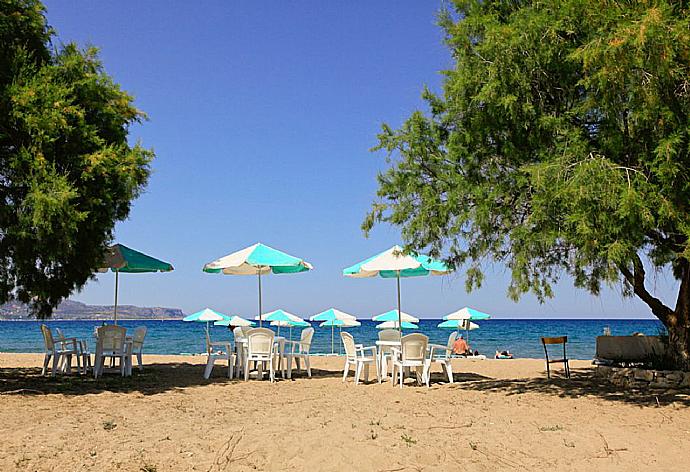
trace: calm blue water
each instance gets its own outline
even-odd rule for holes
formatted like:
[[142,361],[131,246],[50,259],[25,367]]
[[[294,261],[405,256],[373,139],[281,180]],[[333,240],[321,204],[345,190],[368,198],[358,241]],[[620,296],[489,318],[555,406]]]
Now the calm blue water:
[[[638,331],[652,336],[660,333],[661,324],[654,320],[489,320],[477,323],[481,328],[470,332],[469,340],[471,347],[490,357],[497,350],[508,349],[518,357],[541,358],[543,353],[539,338],[543,336],[568,335],[569,357],[590,360],[594,355],[596,336],[601,335],[605,326],[609,326],[613,335],[627,335]],[[144,352],[154,354],[200,353],[204,351],[204,324],[178,321],[120,321],[121,325],[129,329],[142,325],[148,326]],[[44,349],[38,321],[0,321],[0,352],[40,352]],[[100,326],[103,321],[47,321],[51,328],[60,327],[66,336],[89,339],[93,351],[93,334],[95,326]],[[362,326],[348,329],[358,343],[372,345],[377,338],[376,322],[362,320]],[[420,331],[428,335],[431,342],[445,344],[450,332],[436,327],[440,320],[420,320]],[[320,353],[331,353],[331,329],[316,326],[311,352]],[[214,340],[232,340],[232,334],[225,328],[211,326],[211,333]],[[335,352],[339,350],[339,334],[335,329]],[[292,334],[294,339],[299,338],[299,330],[295,329]],[[289,336],[289,330],[281,328],[281,335]]]

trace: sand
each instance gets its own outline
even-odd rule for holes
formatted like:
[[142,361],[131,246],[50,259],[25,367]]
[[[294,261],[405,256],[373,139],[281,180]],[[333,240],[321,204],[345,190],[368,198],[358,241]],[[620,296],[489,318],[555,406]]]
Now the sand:
[[447,384],[437,369],[430,388],[407,385],[401,390],[387,382],[355,386],[351,377],[342,384],[341,358],[313,358],[314,377],[298,374],[290,381],[227,380],[224,369],[217,367],[208,382],[202,379],[203,357],[145,356],[146,370],[124,380],[112,374],[98,381],[76,377],[40,378],[40,354],[0,354],[0,471],[253,471],[257,470],[372,471],[423,471],[446,470],[481,471],[524,470],[690,470],[690,392],[621,392],[595,377],[589,361],[572,362],[573,378],[546,380],[542,360],[482,361],[454,360],[456,384]]

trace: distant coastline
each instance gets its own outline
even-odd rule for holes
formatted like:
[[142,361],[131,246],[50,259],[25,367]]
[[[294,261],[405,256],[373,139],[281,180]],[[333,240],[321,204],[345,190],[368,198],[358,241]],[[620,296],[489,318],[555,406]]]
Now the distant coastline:
[[[64,300],[54,311],[50,320],[71,321],[79,320],[102,321],[113,320],[113,306],[103,305],[91,305],[71,300]],[[180,308],[158,307],[141,307],[130,305],[118,305],[118,319],[135,321],[146,320],[181,320],[185,315]],[[0,306],[0,320],[27,321],[35,320],[27,306],[19,302],[13,301]]]

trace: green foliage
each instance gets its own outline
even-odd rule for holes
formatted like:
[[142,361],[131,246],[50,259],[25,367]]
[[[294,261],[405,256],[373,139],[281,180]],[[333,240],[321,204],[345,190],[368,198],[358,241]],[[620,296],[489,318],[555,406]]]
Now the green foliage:
[[[485,262],[506,264],[513,277],[507,293],[514,299],[529,291],[542,300],[552,295],[551,287],[565,271],[573,277],[576,285],[598,294],[602,283],[616,284],[623,274],[628,293],[641,294],[645,287],[637,283],[644,274],[639,255],[647,255],[655,268],[672,264],[677,278],[688,272],[690,224],[690,9],[686,1],[655,1],[625,2],[582,0],[503,1],[456,1],[454,11],[442,11],[440,21],[456,64],[453,70],[446,71],[442,97],[423,91],[431,113],[414,112],[397,131],[384,124],[376,149],[388,151],[390,168],[379,176],[379,198],[362,226],[367,233],[380,220],[400,227],[408,249],[446,256],[452,266],[466,265],[467,290],[480,286]],[[667,316],[669,308],[652,306],[658,316]]]
[[127,218],[131,202],[147,184],[153,152],[127,142],[129,126],[146,118],[132,103],[133,99],[106,74],[94,48],[81,50],[71,43],[54,50],[51,44],[53,32],[46,23],[43,6],[36,0],[0,0],[0,304],[15,298],[31,304],[38,316],[49,316],[53,307],[74,290],[81,288],[101,262],[106,247],[111,241],[115,222]]

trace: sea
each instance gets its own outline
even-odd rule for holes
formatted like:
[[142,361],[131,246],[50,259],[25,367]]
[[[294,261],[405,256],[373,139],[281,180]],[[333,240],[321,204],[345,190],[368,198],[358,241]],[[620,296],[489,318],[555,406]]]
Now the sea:
[[[592,359],[595,352],[595,338],[608,329],[612,335],[629,335],[637,332],[649,335],[657,335],[663,332],[663,327],[657,320],[631,319],[493,319],[476,322],[481,328],[462,334],[469,337],[469,345],[481,353],[493,358],[495,351],[508,350],[518,358],[543,358],[543,349],[539,338],[543,336],[568,336],[568,357],[578,359]],[[118,322],[129,330],[142,325],[148,327],[144,348],[146,354],[197,354],[205,352],[205,323],[193,323],[174,320],[147,320],[127,321]],[[40,329],[41,320],[22,321],[0,321],[0,352],[43,352],[43,341]],[[87,340],[94,351],[94,328],[103,325],[104,321],[84,320],[50,320],[44,322],[52,328],[60,327],[67,337],[74,337]],[[331,328],[322,328],[313,322],[315,332],[310,351],[315,354],[332,354]],[[377,337],[376,321],[362,320],[360,327],[346,329],[354,336],[356,342],[366,346],[373,345]],[[451,331],[437,327],[441,320],[423,319],[418,323],[419,331],[430,337],[430,342],[445,344]],[[232,341],[232,334],[227,328],[210,325],[210,330],[213,341]],[[299,339],[300,329],[281,328],[280,334],[288,338]],[[336,355],[342,350],[338,328],[335,328],[333,350]]]

